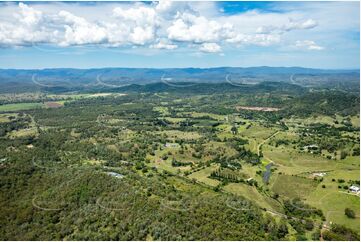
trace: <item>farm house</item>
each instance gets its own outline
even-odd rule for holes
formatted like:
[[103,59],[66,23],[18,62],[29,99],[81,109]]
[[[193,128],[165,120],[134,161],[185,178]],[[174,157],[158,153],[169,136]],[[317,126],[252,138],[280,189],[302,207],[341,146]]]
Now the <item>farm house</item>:
[[360,188],[358,186],[354,185],[353,185],[351,186],[350,186],[349,190],[352,192],[356,193],[360,192]]

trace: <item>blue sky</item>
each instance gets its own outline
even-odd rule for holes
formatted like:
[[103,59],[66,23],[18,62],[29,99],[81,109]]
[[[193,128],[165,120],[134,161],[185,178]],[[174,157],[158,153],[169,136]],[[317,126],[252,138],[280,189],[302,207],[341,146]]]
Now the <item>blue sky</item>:
[[0,68],[58,68],[62,67],[85,68],[112,67],[152,67],[156,68],[171,67],[260,66],[298,66],[320,68],[342,69],[359,68],[360,52],[359,27],[359,2],[178,2],[163,1],[159,2],[70,2],[0,2]]

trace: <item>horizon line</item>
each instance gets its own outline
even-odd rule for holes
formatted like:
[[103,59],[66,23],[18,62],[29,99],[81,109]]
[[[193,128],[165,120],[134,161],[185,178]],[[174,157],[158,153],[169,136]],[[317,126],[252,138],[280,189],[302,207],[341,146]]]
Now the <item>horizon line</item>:
[[0,70],[39,70],[60,69],[64,69],[83,70],[87,70],[94,69],[92,70],[101,69],[155,69],[153,70],[160,69],[211,69],[232,68],[241,68],[245,69],[250,68],[300,68],[304,69],[323,70],[328,70],[349,71],[360,71],[360,67],[354,68],[353,67],[347,68],[321,68],[315,67],[293,66],[273,66],[262,65],[258,66],[225,66],[203,67],[126,67],[122,66],[114,67],[90,67],[86,68],[70,67],[54,67],[32,68],[1,68],[0,66]]

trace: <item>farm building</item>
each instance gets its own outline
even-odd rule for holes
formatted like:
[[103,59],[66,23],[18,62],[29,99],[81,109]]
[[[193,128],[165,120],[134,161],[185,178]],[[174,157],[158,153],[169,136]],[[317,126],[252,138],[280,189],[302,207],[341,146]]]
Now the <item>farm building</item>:
[[326,175],[326,173],[324,172],[321,172],[317,173],[313,173],[312,176],[315,177],[322,177]]
[[352,192],[356,193],[360,192],[360,188],[358,186],[354,185],[353,185],[349,187],[349,190]]

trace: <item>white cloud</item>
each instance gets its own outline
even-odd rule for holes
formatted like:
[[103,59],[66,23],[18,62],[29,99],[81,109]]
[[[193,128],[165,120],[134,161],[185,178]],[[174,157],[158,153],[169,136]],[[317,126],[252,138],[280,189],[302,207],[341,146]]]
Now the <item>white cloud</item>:
[[[279,12],[261,12],[254,10],[230,15],[219,12],[219,7],[216,3],[186,2],[172,2],[167,0],[162,2],[144,3],[97,3],[91,7],[83,4],[53,3],[23,4],[23,3],[6,5],[0,12],[0,18],[4,21],[0,22],[0,46],[22,46],[45,43],[61,46],[83,45],[124,46],[140,45],[148,48],[169,50],[184,47],[180,50],[192,48],[205,52],[219,52],[223,49],[252,45],[257,46],[265,46],[280,45],[284,43],[296,43],[294,47],[312,50],[320,50],[324,47],[305,41],[295,41],[303,38],[304,34],[308,34],[307,38],[318,40],[326,37],[314,37],[320,30],[331,21],[326,12],[333,12],[341,5],[327,5],[327,11],[323,11],[317,4],[311,4],[312,14],[308,14],[308,10],[303,7],[301,11],[295,7]],[[341,8],[343,16],[347,12],[342,4]],[[345,27],[338,23],[339,29]],[[322,43],[328,43],[323,39]],[[322,16],[316,13],[321,12]]]
[[32,8],[23,3],[19,3],[18,8],[18,12],[14,13],[11,17],[7,17],[12,21],[6,21],[0,22],[0,46],[15,46],[30,45],[35,42],[46,43],[52,43],[56,42],[56,38],[58,31],[46,27],[46,21],[43,13]]
[[283,27],[284,30],[288,31],[298,29],[310,29],[315,27],[319,24],[314,20],[312,19],[308,19],[304,21],[292,21],[292,20],[284,26]]
[[155,9],[150,7],[138,6],[140,7],[137,7],[126,9],[120,7],[116,7],[113,11],[114,16],[118,17],[119,18],[124,21],[128,21],[133,24],[144,26],[148,25],[149,26],[153,26],[155,25],[157,21],[157,17]]
[[163,39],[160,39],[162,40],[158,40],[160,41],[150,46],[151,48],[158,49],[167,49],[169,50],[176,49],[178,46],[174,44],[169,43],[167,40]]
[[164,12],[169,11],[172,6],[172,1],[168,0],[162,0],[157,3],[159,4],[157,4],[155,9],[157,10],[155,11]]
[[199,50],[203,52],[210,53],[216,53],[221,52],[221,48],[218,44],[214,43],[204,43],[200,46]]
[[168,38],[171,40],[187,42],[201,43],[213,41],[220,41],[231,37],[234,35],[233,26],[228,23],[222,24],[214,20],[209,20],[202,16],[198,16],[188,13],[184,13],[182,14],[178,14],[172,24],[167,30],[168,34]]
[[251,45],[268,46],[279,43],[281,40],[281,36],[278,34],[239,34],[233,38],[227,40],[227,42],[232,43],[234,43],[242,45]]
[[29,26],[36,25],[40,23],[42,19],[43,15],[41,11],[36,10],[33,8],[29,7],[25,4],[21,3],[19,3],[20,13],[15,15],[18,20],[23,23]]
[[264,34],[275,33],[282,34],[289,31],[296,30],[302,30],[315,28],[318,24],[315,20],[311,19],[309,19],[302,21],[295,21],[291,19],[284,24],[278,26],[274,25],[270,25],[262,26],[258,27],[256,31],[257,33]]
[[58,16],[63,19],[66,24],[64,27],[65,29],[64,39],[58,45],[65,46],[74,45],[95,44],[102,43],[106,42],[107,38],[107,29],[98,25],[89,22],[85,19],[74,15],[66,11],[60,11]]
[[324,47],[317,45],[314,41],[308,40],[304,40],[302,41],[298,40],[297,42],[296,40],[295,47],[302,49],[313,50],[323,50],[324,48]]
[[143,45],[153,40],[155,36],[154,31],[155,30],[151,27],[153,26],[148,26],[144,27],[136,26],[132,32],[130,34],[130,39],[132,43],[140,45]]

